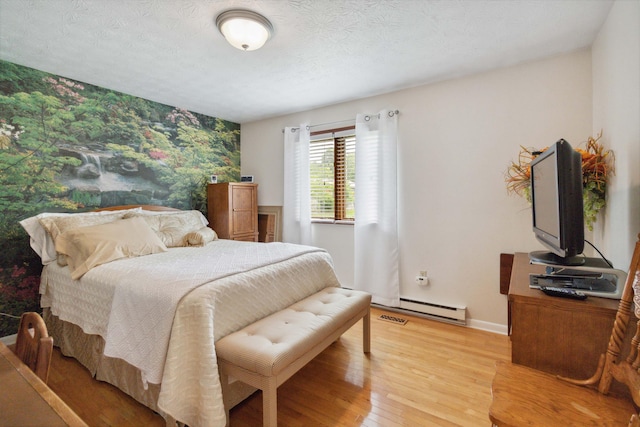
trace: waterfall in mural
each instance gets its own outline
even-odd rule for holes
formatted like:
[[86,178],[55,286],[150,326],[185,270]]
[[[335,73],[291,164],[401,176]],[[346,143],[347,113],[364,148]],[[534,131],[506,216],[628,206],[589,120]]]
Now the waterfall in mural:
[[101,204],[101,200],[93,200],[98,197],[115,192],[122,194],[135,194],[144,198],[145,204],[165,204],[169,194],[169,189],[165,186],[160,185],[146,169],[140,167],[137,163],[115,156],[113,152],[106,151],[99,153],[94,152],[78,151],[73,152],[69,150],[68,155],[76,156],[82,162],[79,167],[65,169],[58,177],[58,181],[66,187],[72,199],[82,198],[92,205]]
[[86,179],[90,179],[99,178],[102,174],[100,156],[93,154],[79,153],[82,161],[82,165],[77,170],[76,174],[79,178]]

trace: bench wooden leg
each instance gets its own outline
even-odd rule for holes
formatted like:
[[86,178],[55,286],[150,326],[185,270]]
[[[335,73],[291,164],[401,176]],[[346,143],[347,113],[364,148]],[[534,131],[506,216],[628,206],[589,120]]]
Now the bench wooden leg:
[[229,392],[227,391],[228,387],[229,377],[223,370],[219,370],[220,380],[222,391],[223,403],[225,412],[226,420],[225,426],[229,426],[230,420],[230,411]]
[[369,353],[370,351],[370,335],[371,337],[370,328],[370,311],[368,311],[366,315],[363,318],[363,349],[364,353]]
[[263,427],[277,427],[277,384],[276,379],[273,377],[268,379],[266,386],[262,391],[263,395]]

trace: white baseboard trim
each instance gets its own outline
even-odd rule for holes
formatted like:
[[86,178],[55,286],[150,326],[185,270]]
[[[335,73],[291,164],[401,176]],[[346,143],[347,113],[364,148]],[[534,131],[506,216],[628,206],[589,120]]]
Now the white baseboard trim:
[[483,330],[503,335],[508,335],[508,329],[507,325],[499,324],[488,322],[471,319],[468,319],[467,323],[470,328],[476,329]]
[[391,307],[373,303],[372,306],[385,310],[394,312],[407,314],[438,321],[442,321],[464,327],[468,327],[474,329],[482,330],[503,335],[508,335],[508,329],[506,325],[470,319],[466,319],[466,324],[462,324],[458,322],[448,322],[447,319],[439,318],[412,310],[408,310],[401,307]]

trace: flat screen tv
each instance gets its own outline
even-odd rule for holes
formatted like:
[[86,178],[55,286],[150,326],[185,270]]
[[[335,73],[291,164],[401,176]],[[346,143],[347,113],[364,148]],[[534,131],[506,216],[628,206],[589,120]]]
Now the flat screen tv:
[[584,263],[584,257],[580,256],[584,248],[584,222],[582,190],[582,163],[580,153],[576,152],[567,141],[561,139],[550,147],[539,154],[531,163],[531,193],[533,220],[533,230],[536,237],[550,252],[540,251],[530,253],[530,258],[535,261],[551,264],[564,265],[579,265]]

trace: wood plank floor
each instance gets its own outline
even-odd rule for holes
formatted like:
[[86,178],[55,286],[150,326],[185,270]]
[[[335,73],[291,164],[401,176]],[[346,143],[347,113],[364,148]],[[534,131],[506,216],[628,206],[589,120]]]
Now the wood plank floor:
[[[509,337],[401,314],[391,313],[374,308],[372,312],[372,351],[368,356],[362,353],[362,328],[360,322],[278,389],[278,424],[287,427],[308,426],[489,426],[488,411],[491,399],[490,388],[496,360],[510,360]],[[49,381],[51,388],[91,426],[164,426],[163,419],[110,385],[96,381],[75,360],[63,357],[56,348]],[[262,421],[261,393],[257,392],[231,411],[231,427],[260,426]],[[382,313],[410,320],[404,326],[377,319]]]

